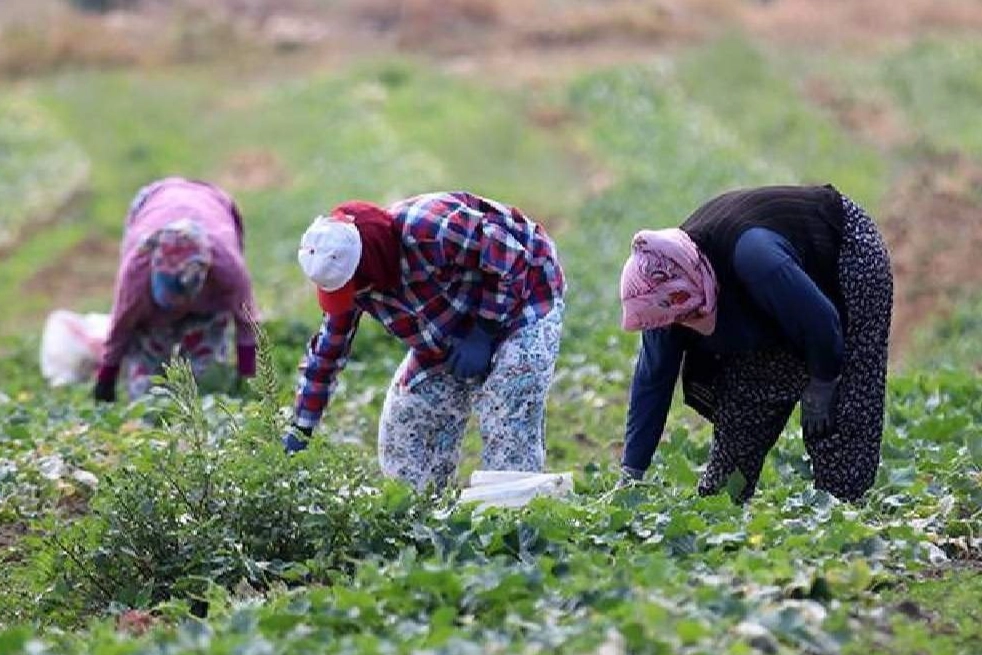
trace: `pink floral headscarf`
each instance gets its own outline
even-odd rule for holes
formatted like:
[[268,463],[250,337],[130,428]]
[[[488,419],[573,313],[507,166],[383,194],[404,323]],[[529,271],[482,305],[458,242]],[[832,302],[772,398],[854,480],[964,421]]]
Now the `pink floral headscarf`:
[[150,253],[150,281],[151,291],[155,304],[163,308],[169,309],[188,304],[196,297],[203,287],[212,263],[212,253],[208,236],[199,224],[189,219],[181,219],[168,224],[145,239],[142,247]]
[[623,312],[622,328],[633,331],[659,328],[674,323],[684,325],[704,335],[712,334],[716,325],[717,285],[715,274],[710,264],[689,236],[680,229],[642,230],[635,235],[632,242],[632,252],[623,269],[620,284],[620,294]]

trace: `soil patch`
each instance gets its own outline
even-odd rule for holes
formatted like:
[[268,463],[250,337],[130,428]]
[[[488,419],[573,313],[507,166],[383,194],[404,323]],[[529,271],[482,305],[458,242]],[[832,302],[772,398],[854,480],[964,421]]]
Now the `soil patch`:
[[[57,257],[55,261],[42,268],[22,284],[21,290],[26,294],[42,296],[49,299],[49,306],[69,309],[77,308],[82,301],[98,295],[110,299],[119,260],[119,242],[101,237],[89,236]],[[108,305],[104,311],[110,311]]]
[[19,560],[21,556],[14,548],[17,544],[27,532],[26,524],[19,522],[0,525],[0,563],[11,563]]
[[835,81],[825,78],[814,77],[806,81],[804,88],[805,95],[811,102],[832,114],[838,124],[858,139],[882,151],[886,151],[911,144],[915,137],[899,112],[890,101],[884,98],[862,98],[845,94]]
[[977,289],[982,282],[982,267],[978,266],[978,253],[982,251],[982,224],[979,220],[979,207],[982,202],[982,166],[962,155],[932,156],[903,176],[889,194],[880,221],[884,235],[890,249],[895,280],[893,335],[890,347],[896,352],[901,351],[909,340],[914,328],[928,320],[947,315],[967,289]]
[[824,47],[830,45],[875,46],[884,41],[905,40],[932,32],[973,32],[982,28],[982,4],[960,0],[851,0],[758,0],[746,3],[741,19],[752,33],[781,43]]
[[219,186],[235,191],[257,191],[284,187],[288,182],[288,175],[284,164],[274,152],[262,149],[247,149],[233,153],[227,160],[216,178]]
[[0,525],[0,552],[12,545],[24,535],[27,530],[25,524],[18,522]]

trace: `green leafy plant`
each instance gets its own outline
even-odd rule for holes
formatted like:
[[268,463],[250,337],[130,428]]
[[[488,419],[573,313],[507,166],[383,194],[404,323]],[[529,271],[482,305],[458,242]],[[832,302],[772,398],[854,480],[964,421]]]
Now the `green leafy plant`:
[[170,599],[187,599],[196,613],[204,613],[207,608],[200,600],[212,583],[230,588],[242,582],[258,590],[268,590],[271,585],[330,580],[349,571],[358,558],[395,553],[407,541],[410,522],[419,504],[414,494],[395,482],[373,483],[377,476],[352,449],[321,443],[299,457],[286,457],[279,446],[275,408],[276,382],[270,342],[260,327],[258,388],[263,392],[256,423],[218,431],[204,410],[190,365],[181,359],[167,365],[159,398],[163,426],[150,431],[148,442],[107,477],[91,501],[91,512],[65,531],[52,531],[42,543],[51,583],[41,602],[45,615],[67,616],[73,611],[104,611],[113,607],[145,608]]

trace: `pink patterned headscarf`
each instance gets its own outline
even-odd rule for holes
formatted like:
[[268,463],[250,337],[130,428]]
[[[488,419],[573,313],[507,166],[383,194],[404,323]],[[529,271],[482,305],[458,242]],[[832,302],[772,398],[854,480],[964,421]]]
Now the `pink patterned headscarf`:
[[150,252],[150,283],[153,299],[158,306],[169,309],[187,304],[202,290],[212,263],[212,253],[208,236],[199,224],[189,219],[181,219],[167,224],[144,241],[143,248]]
[[712,334],[716,325],[717,285],[715,274],[710,264],[689,236],[680,229],[642,230],[635,235],[632,242],[632,252],[623,269],[620,284],[620,294],[623,312],[622,328],[633,331],[659,328],[675,323],[687,326],[704,335]]

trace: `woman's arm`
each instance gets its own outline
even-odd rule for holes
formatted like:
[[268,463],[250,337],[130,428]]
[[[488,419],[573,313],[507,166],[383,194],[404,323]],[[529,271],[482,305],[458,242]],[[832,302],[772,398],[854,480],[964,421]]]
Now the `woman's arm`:
[[630,403],[627,418],[622,465],[633,472],[642,472],[648,469],[664,428],[681,364],[683,350],[678,331],[670,327],[643,331],[630,394]]
[[809,376],[826,381],[837,379],[842,369],[843,345],[842,327],[838,311],[834,305],[802,268],[798,254],[784,237],[766,228],[753,228],[742,235],[736,245],[733,260],[735,272],[753,299],[768,315],[774,318],[787,338],[804,356]]

